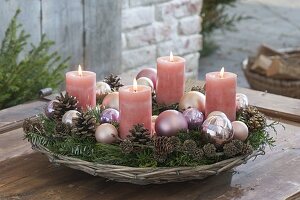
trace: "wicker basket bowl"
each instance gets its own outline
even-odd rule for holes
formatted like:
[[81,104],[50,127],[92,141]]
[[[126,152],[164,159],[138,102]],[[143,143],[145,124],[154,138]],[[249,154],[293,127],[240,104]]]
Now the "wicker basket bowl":
[[82,160],[75,158],[59,155],[53,153],[43,146],[38,145],[33,147],[33,149],[40,152],[44,154],[48,157],[49,161],[53,163],[64,165],[71,168],[83,171],[94,176],[97,176],[107,178],[107,179],[119,182],[126,182],[134,184],[142,185],[153,184],[161,184],[171,182],[182,182],[186,181],[199,179],[203,179],[209,176],[216,175],[222,172],[227,171],[237,166],[247,162],[250,159],[264,153],[261,151],[256,151],[249,155],[245,155],[232,158],[225,160],[209,165],[204,165],[192,167],[167,167],[145,168],[130,167],[114,165],[109,165],[99,164]]
[[257,73],[250,71],[249,68],[254,60],[252,58],[248,58],[243,61],[242,66],[243,71],[248,82],[251,88],[256,90],[263,91],[268,91],[266,92],[277,94],[294,98],[300,98],[300,80],[283,80],[275,79],[261,75]]

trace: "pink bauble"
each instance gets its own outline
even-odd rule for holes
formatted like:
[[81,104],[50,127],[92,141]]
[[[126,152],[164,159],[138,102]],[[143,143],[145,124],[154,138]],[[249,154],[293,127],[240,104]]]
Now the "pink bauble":
[[234,134],[233,138],[236,139],[243,141],[245,141],[247,139],[249,131],[248,132],[248,128],[246,124],[240,121],[233,121],[232,123],[233,131]]
[[111,92],[113,93],[108,93],[110,94],[106,95],[102,102],[102,105],[106,108],[112,108],[118,110],[119,110],[119,92]]
[[155,122],[155,130],[157,135],[162,136],[172,136],[176,135],[178,131],[183,130],[187,130],[188,128],[188,124],[183,114],[175,110],[169,110],[162,112],[157,118]]
[[97,127],[95,134],[95,137],[98,143],[99,142],[109,144],[114,143],[112,142],[116,141],[116,137],[118,136],[118,132],[116,128],[111,124],[107,123],[104,123]]
[[200,112],[204,113],[205,111],[205,95],[197,91],[192,91],[185,93],[181,98],[179,104],[179,108],[182,112],[183,111],[189,108],[197,108]]
[[146,77],[150,79],[153,83],[154,89],[156,89],[157,75],[157,70],[153,68],[145,68],[143,69],[137,74],[136,79],[139,79],[141,77]]

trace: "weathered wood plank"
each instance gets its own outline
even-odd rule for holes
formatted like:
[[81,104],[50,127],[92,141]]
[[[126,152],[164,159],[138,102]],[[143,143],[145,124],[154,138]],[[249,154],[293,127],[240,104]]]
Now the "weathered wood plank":
[[9,131],[16,129],[21,127],[24,119],[27,118],[34,116],[43,112],[43,109],[45,105],[45,101],[33,101],[35,102],[31,102],[23,104],[22,104],[9,108],[1,110],[0,111],[0,134]]
[[32,153],[33,151],[30,144],[26,141],[28,140],[23,140],[24,138],[24,134],[22,129],[18,129],[13,131],[4,133],[5,134],[0,134],[0,161],[7,160],[5,159],[11,158],[25,154]]
[[74,0],[70,1],[68,0],[50,1],[46,0],[42,0],[42,32],[47,34],[47,37],[52,40],[56,43],[53,50],[58,51],[63,58],[71,56],[70,65],[73,68],[77,68],[79,64],[83,64],[83,6],[81,0]]
[[[0,28],[1,26],[0,35],[0,40],[1,42],[4,37],[6,28],[7,28],[11,19],[14,15],[17,9],[20,8],[21,12],[18,18],[18,22],[22,24],[24,29],[27,33],[31,35],[30,40],[29,38],[29,43],[25,49],[26,50],[30,49],[30,43],[37,44],[41,39],[41,33],[40,28],[41,30],[40,15],[40,0],[28,0],[24,1],[20,0],[1,0],[0,7]],[[22,57],[26,51],[21,53]]]
[[[299,149],[300,137],[300,125],[296,123],[289,124],[288,122],[284,124],[286,128],[284,133],[276,135],[272,131],[271,135],[277,138],[276,146],[271,150],[267,149],[266,155],[259,157],[255,160],[235,168],[236,173],[228,172],[200,181],[193,181],[181,183],[172,183],[161,185],[153,185],[141,186],[124,183],[108,182],[101,178],[91,176],[82,172],[61,166],[59,167],[50,164],[46,157],[41,154],[37,153],[26,155],[0,162],[0,198],[32,199],[122,199],[143,200],[164,199],[168,200],[191,199],[205,199],[209,200],[214,199],[268,199],[279,200],[291,197],[290,199],[297,199],[296,193],[299,192],[300,179],[299,175],[300,171],[300,153]],[[16,142],[21,138],[16,137]]]
[[121,10],[122,4],[121,0],[100,0],[102,1],[94,0],[84,1],[85,28],[86,34],[85,59],[85,66],[89,69],[96,72],[98,80],[99,80],[110,73],[120,73],[121,63]]

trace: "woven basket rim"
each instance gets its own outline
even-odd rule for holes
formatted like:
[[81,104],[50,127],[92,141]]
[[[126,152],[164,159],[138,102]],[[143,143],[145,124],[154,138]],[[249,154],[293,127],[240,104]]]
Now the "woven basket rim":
[[183,166],[173,167],[146,167],[146,168],[117,165],[102,164],[86,161],[76,158],[53,153],[48,149],[44,146],[40,145],[32,145],[33,149],[44,154],[48,157],[49,161],[53,163],[64,165],[71,168],[83,171],[94,176],[98,176],[106,178],[114,181],[121,182],[125,182],[142,185],[151,184],[161,184],[171,182],[180,182],[192,180],[197,179],[203,179],[209,176],[216,175],[222,172],[227,171],[237,166],[247,162],[250,159],[259,155],[263,155],[264,153],[258,150],[249,155],[244,155],[231,158],[215,163],[208,165],[202,165],[187,167]]

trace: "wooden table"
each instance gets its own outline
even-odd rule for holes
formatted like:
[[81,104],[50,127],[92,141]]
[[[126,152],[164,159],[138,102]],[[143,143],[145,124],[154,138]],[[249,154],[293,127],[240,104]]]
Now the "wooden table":
[[[173,183],[161,185],[153,185],[141,186],[124,183],[113,182],[62,166],[54,166],[42,154],[33,152],[29,143],[23,140],[23,132],[18,126],[24,118],[40,112],[45,102],[41,100],[0,111],[0,199],[118,199],[129,199],[146,200],[163,199],[168,200],[174,199],[178,200],[185,199],[216,199],[220,200],[235,199],[289,199],[300,199],[300,100],[260,92],[247,89],[238,90],[248,95],[251,104],[258,106],[262,111],[280,120],[284,124],[285,130],[278,126],[278,135],[271,133],[277,140],[276,145],[272,150],[268,149],[265,155],[238,167],[232,171],[202,180],[179,183]],[[12,123],[16,121],[20,123]]]

